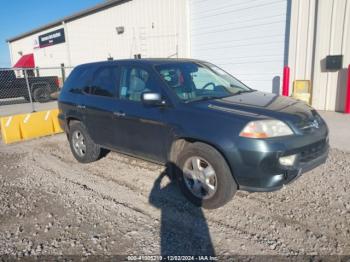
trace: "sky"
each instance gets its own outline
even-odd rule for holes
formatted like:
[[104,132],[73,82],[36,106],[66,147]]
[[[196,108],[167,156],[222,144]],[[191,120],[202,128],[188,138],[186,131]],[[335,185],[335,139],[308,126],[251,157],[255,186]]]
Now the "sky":
[[6,40],[9,38],[54,21],[71,14],[93,6],[104,1],[102,0],[1,0],[0,17],[0,67],[10,67],[10,58],[8,46]]

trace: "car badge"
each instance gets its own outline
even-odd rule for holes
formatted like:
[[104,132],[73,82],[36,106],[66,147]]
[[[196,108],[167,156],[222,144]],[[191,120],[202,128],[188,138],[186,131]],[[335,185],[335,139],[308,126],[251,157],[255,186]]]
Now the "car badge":
[[318,129],[319,128],[319,124],[317,120],[314,120],[311,124],[310,126],[315,128]]

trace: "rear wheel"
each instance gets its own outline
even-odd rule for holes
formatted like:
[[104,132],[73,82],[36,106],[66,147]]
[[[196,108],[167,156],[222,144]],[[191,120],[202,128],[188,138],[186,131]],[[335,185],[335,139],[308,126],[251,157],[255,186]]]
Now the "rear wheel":
[[84,163],[88,163],[93,162],[99,159],[102,154],[102,151],[100,147],[94,143],[88,134],[84,126],[81,122],[74,122],[70,125],[69,132],[69,137],[70,147],[72,152],[74,156],[79,162]]
[[46,87],[37,87],[33,92],[33,97],[36,102],[44,103],[50,101],[51,99],[50,95],[50,91],[48,87],[44,86]]
[[194,204],[209,209],[214,209],[222,206],[231,200],[237,190],[237,185],[225,160],[219,152],[214,148],[206,144],[197,142],[186,146],[178,158],[177,164],[178,166],[177,170],[179,171],[178,178],[181,189],[185,196]]

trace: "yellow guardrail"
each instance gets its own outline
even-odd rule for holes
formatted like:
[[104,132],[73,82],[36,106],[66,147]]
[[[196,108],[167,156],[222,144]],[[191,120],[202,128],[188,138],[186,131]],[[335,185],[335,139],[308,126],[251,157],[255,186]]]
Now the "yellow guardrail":
[[2,139],[5,144],[8,144],[21,141],[55,134],[63,132],[59,125],[58,120],[58,109],[45,111],[4,117],[0,118],[1,131]]

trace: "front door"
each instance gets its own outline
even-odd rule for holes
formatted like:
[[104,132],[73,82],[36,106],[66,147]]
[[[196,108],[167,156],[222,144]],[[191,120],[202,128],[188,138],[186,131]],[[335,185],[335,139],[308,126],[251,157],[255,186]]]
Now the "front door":
[[145,106],[141,101],[141,95],[145,92],[153,92],[162,93],[154,76],[147,69],[136,66],[121,67],[118,105],[119,111],[114,112],[115,119],[113,123],[115,144],[127,153],[138,155],[147,159],[159,162],[163,162],[167,160],[166,144],[169,138],[169,128],[164,118],[167,108],[156,107],[152,106]]

